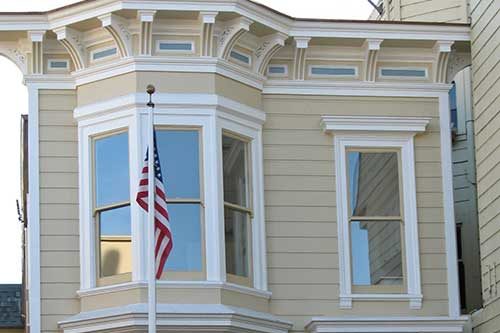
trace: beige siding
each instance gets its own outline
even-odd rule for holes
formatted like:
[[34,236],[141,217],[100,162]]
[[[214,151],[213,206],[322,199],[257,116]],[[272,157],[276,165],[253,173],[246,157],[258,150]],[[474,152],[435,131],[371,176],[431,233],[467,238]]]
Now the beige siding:
[[76,96],[75,91],[41,90],[39,99],[40,167],[40,202],[41,280],[41,324],[43,332],[58,332],[57,322],[80,311],[79,301],[75,291],[79,289],[79,248],[78,225],[78,175],[77,152],[77,127],[72,115],[76,102]]
[[[385,0],[384,5],[389,8],[384,10],[383,20],[402,21],[417,21],[432,22],[455,23],[468,23],[468,0]],[[377,15],[372,14],[369,19],[378,19]]]
[[[372,315],[382,314],[401,315],[447,315],[446,260],[442,200],[438,106],[436,99],[386,98],[355,98],[304,96],[285,96],[271,95],[263,97],[263,105],[268,118],[264,126],[264,160],[268,274],[270,288],[273,293],[271,311],[294,322],[294,331],[302,331],[305,323],[313,316]],[[340,310],[338,306],[339,284],[335,181],[332,137],[323,133],[319,127],[321,115],[354,115],[416,116],[427,116],[433,118],[426,133],[415,138],[418,209],[424,303],[422,310],[409,310],[407,303],[392,302],[382,307],[375,302],[354,302],[353,310]]]
[[500,110],[499,106],[500,98],[500,32],[498,28],[500,24],[500,2],[496,0],[471,0],[472,38],[471,44],[472,58],[474,109],[476,139],[479,223],[480,231],[481,257],[484,309],[474,317],[474,324],[478,333],[489,333],[500,332],[500,195]]

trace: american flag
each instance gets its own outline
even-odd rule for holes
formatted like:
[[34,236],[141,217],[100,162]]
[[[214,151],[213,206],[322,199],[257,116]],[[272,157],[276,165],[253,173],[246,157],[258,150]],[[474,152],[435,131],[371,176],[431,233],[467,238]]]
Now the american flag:
[[[163,180],[158,152],[156,142],[156,135],[154,135],[154,153],[155,193],[155,249],[156,271],[156,278],[159,279],[162,273],[165,264],[173,246],[173,241],[169,221],[169,216],[167,208],[166,195],[163,183]],[[144,209],[147,213],[148,209],[148,152],[146,152],[146,157],[143,167],[136,200],[140,207]]]

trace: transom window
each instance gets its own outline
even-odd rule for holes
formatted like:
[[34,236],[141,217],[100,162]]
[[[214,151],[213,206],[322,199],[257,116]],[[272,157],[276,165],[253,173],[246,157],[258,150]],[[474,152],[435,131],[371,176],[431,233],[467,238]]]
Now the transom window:
[[203,214],[201,181],[200,132],[199,128],[179,128],[157,127],[156,132],[157,146],[161,164],[163,180],[166,193],[170,220],[170,225],[173,236],[173,249],[167,261],[162,278],[167,279],[205,279],[204,270],[203,235],[202,214]]
[[357,292],[364,292],[374,290],[399,293],[403,291],[403,220],[401,211],[402,203],[400,192],[400,160],[398,151],[380,151],[365,149],[347,150],[349,203],[349,225],[351,252],[351,266],[353,290]]
[[249,286],[252,284],[251,253],[251,221],[253,213],[251,208],[250,181],[250,173],[248,161],[249,159],[249,149],[248,141],[240,137],[226,132],[222,138],[223,166],[224,198],[224,214],[226,269],[227,277],[228,281]]
[[126,131],[95,137],[93,141],[94,159],[94,205],[93,214],[96,224],[98,239],[98,279],[100,284],[107,284],[110,277],[120,276],[120,280],[130,279],[131,265],[131,223],[130,210],[128,132]]

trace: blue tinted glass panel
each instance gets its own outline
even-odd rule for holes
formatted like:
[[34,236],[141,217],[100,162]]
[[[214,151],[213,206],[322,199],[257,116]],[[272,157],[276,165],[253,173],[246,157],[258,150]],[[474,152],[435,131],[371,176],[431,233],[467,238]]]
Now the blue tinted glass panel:
[[272,74],[284,74],[286,73],[285,68],[284,66],[270,66],[269,69],[269,73]]
[[230,56],[235,59],[248,64],[250,63],[250,59],[249,57],[245,55],[235,51],[231,51]]
[[422,78],[426,77],[426,72],[423,68],[422,70],[418,69],[382,69],[381,72],[382,76],[399,77],[418,77]]
[[190,131],[174,130],[156,130],[158,148],[165,190],[168,198],[172,199],[177,198],[200,198],[199,159],[199,132],[195,130]]
[[356,75],[356,70],[353,68],[338,68],[318,67],[312,67],[311,70],[311,74],[316,75],[323,75],[352,76]]
[[173,248],[165,266],[164,271],[181,271],[185,272],[189,271],[193,272],[202,270],[201,232],[200,221],[200,204],[176,204],[170,203],[168,207],[171,228],[173,236]]
[[117,49],[115,48],[111,48],[107,49],[93,53],[93,57],[92,55],[93,60],[96,60],[111,56],[116,54],[117,53]]
[[454,82],[453,85],[449,92],[450,113],[451,121],[452,128],[457,128],[458,126],[458,120],[456,94],[456,86]]
[[101,236],[131,236],[130,215],[130,206],[128,205],[123,207],[122,207],[100,212],[100,232]]
[[180,51],[178,50],[187,51],[191,51],[192,49],[192,44],[190,43],[175,43],[171,42],[167,43],[165,42],[161,42],[159,45],[159,49],[162,50],[167,50]]
[[68,67],[68,63],[65,61],[51,61],[50,64],[50,68],[57,69],[66,69]]
[[129,200],[130,196],[129,189],[129,166],[128,143],[128,134],[126,132],[95,140],[95,179],[96,203],[98,207]]

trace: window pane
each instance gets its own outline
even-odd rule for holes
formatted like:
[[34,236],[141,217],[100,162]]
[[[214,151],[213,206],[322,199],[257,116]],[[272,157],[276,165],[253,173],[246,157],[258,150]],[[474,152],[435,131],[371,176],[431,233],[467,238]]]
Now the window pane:
[[226,208],[225,211],[225,244],[226,266],[226,273],[246,277],[248,277],[249,271],[249,238],[247,226],[248,222],[248,213],[246,213]]
[[95,140],[95,173],[96,203],[98,208],[110,204],[129,200],[130,196],[129,189],[129,166],[128,143],[128,133],[125,132]]
[[170,203],[168,208],[173,239],[173,248],[167,261],[164,271],[198,272],[202,271],[202,261],[200,215],[200,204],[174,204]]
[[398,154],[395,152],[377,153],[355,152],[349,152],[348,157],[349,197],[351,212],[352,216],[400,216],[399,174],[398,167]]
[[99,216],[100,236],[100,256],[101,276],[105,277],[124,273],[131,272],[131,236],[130,213],[130,206],[127,206],[100,212]]
[[182,130],[157,130],[156,133],[164,184],[169,199],[180,198],[200,198],[199,159],[199,132],[195,130],[184,131]]
[[354,285],[401,285],[403,281],[402,266],[401,225],[400,221],[380,222],[353,221],[350,224],[351,237],[352,279]]
[[247,177],[246,154],[246,150],[247,144],[243,141],[227,136],[223,136],[223,153],[224,195],[224,201],[242,206],[247,207]]

